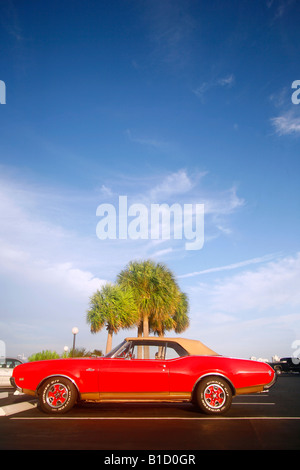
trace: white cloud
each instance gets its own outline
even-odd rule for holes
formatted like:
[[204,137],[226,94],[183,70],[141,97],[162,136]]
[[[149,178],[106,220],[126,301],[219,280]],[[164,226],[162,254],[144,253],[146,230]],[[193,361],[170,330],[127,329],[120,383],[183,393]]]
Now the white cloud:
[[65,263],[51,264],[48,262],[36,262],[31,268],[30,274],[36,283],[42,283],[49,286],[50,289],[54,288],[61,293],[64,292],[70,295],[84,299],[88,299],[93,293],[103,285],[106,281],[98,278],[88,271],[77,268],[70,263]]
[[232,314],[238,314],[247,311],[254,311],[259,312],[272,309],[276,311],[285,306],[287,309],[300,307],[300,253],[293,257],[288,257],[267,263],[263,266],[254,271],[249,270],[217,282],[212,286],[210,286],[209,297],[213,311],[224,312]]
[[[19,178],[2,177],[0,181],[0,212],[1,218],[0,237],[2,244],[0,255],[4,267],[18,269],[17,258],[27,259],[28,266],[40,261],[51,267],[69,263],[75,268],[90,272],[93,268],[107,272],[107,264],[117,266],[124,260],[125,265],[131,256],[136,257],[150,256],[155,247],[148,243],[131,243],[127,240],[125,252],[124,243],[120,240],[101,242],[96,238],[96,228],[97,224],[96,209],[99,202],[99,189],[93,193],[74,194],[70,191],[31,185]],[[149,206],[154,203],[204,204],[206,231],[205,236],[209,239],[221,235],[230,235],[232,231],[228,226],[229,216],[244,205],[244,200],[239,197],[235,187],[225,190],[211,191],[206,180],[207,172],[194,172],[192,176],[184,169],[169,173],[159,178],[153,177],[141,183],[143,189],[139,189],[139,182],[135,182],[134,187],[132,181],[127,204],[139,202]],[[112,203],[116,202],[117,193],[116,188],[122,193],[123,181],[117,182],[108,184],[102,182],[100,188],[101,195],[111,199]],[[171,239],[160,255],[175,253]],[[99,255],[95,262],[95,251]],[[213,230],[213,236],[210,236],[209,230]]]
[[[231,213],[245,205],[245,200],[237,196],[237,188],[233,186],[230,189],[218,192],[204,197],[205,211],[206,214],[225,215],[231,214]],[[223,230],[226,231],[226,227],[222,227]]]
[[282,115],[271,119],[271,122],[274,127],[277,134],[281,136],[283,135],[298,134],[300,133],[300,117],[295,117],[295,116],[292,112],[288,112],[288,113]]
[[200,86],[193,90],[193,92],[198,98],[203,99],[206,93],[212,89],[219,87],[230,87],[234,84],[235,80],[235,77],[232,73],[228,75],[217,79],[213,79],[207,82],[203,82]]
[[156,186],[150,190],[149,195],[150,200],[154,202],[161,199],[163,201],[168,200],[170,197],[177,196],[187,193],[193,189],[194,184],[189,176],[185,170],[179,170],[178,172],[172,173],[166,176],[163,181]]
[[216,81],[217,85],[224,86],[230,86],[234,83],[235,79],[234,75],[232,74],[229,75],[219,79]]
[[[244,357],[257,356],[270,357],[275,354],[282,356],[293,354],[292,343],[300,338],[300,252],[292,256],[277,258],[272,261],[267,261],[258,267],[256,263],[251,267],[251,260],[243,266],[242,263],[238,266],[234,264],[228,265],[229,269],[236,267],[239,271],[230,275],[227,271],[217,272],[218,278],[214,277],[211,281],[200,282],[184,287],[190,298],[190,306],[192,314],[190,336],[199,338],[208,344],[215,350],[225,355],[236,355]],[[213,271],[207,270],[207,275],[211,276]],[[263,261],[264,257],[253,259]]]
[[[158,202],[163,203],[180,202],[184,199],[184,203],[196,203],[205,205],[205,215],[224,216],[231,214],[245,205],[245,200],[237,195],[237,188],[234,186],[225,190],[210,190],[208,183],[204,180],[208,173],[204,171],[196,173],[191,177],[185,169],[181,169],[176,172],[170,173],[163,177],[162,181],[157,184],[144,193],[142,197],[150,203]],[[220,225],[220,230],[228,233],[228,229],[224,226]]]
[[50,192],[47,192],[48,206],[44,206],[45,198],[45,193],[37,188],[31,188],[23,182],[2,179],[0,189],[0,214],[1,218],[0,237],[0,272],[10,274],[16,277],[23,277],[28,283],[30,279],[37,284],[46,283],[50,286],[55,286],[61,294],[65,288],[73,290],[75,295],[84,295],[89,294],[104,281],[93,276],[87,269],[74,266],[77,260],[83,264],[84,253],[78,253],[77,249],[83,243],[74,231],[68,230],[62,226],[50,221],[47,211],[52,212],[49,208],[55,201],[57,194],[53,193],[51,202]]
[[[112,195],[111,201],[105,201],[112,203],[117,211],[119,206],[118,195],[126,195],[128,200],[128,208],[132,204],[144,204],[150,212],[151,204],[169,205],[170,208],[172,204],[192,204],[195,209],[195,204],[204,204],[205,230],[205,241],[207,242],[215,239],[221,236],[233,236],[235,232],[234,228],[231,224],[231,216],[244,207],[246,203],[245,199],[238,194],[238,188],[234,185],[226,189],[220,188],[216,188],[212,189],[210,185],[210,176],[207,171],[195,170],[192,173],[183,168],[176,171],[168,172],[160,176],[152,175],[141,179],[128,176],[121,176],[108,183],[104,183],[104,187],[109,187]],[[144,252],[151,244],[145,245],[140,244],[136,248],[141,249],[140,253],[135,252],[134,256],[151,255],[152,250]],[[126,248],[128,252],[130,245],[128,239]],[[164,252],[170,254],[169,250]]]

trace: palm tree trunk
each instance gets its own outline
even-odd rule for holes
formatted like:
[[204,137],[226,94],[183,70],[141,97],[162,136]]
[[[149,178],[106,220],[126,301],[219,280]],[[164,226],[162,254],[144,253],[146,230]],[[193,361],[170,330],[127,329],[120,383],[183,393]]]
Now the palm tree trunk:
[[[147,314],[144,314],[143,319],[143,335],[144,337],[148,337],[149,335],[149,319]],[[149,359],[149,346],[144,346],[144,359]]]
[[112,341],[113,329],[109,327],[107,328],[108,334],[107,339],[106,350],[106,354],[110,352],[112,348]]
[[149,319],[147,314],[144,314],[143,319],[143,335],[144,337],[148,337],[149,335]]
[[[143,335],[143,321],[141,320],[138,326],[138,337],[142,337]],[[137,358],[142,360],[143,356],[142,346],[138,346],[137,349]]]

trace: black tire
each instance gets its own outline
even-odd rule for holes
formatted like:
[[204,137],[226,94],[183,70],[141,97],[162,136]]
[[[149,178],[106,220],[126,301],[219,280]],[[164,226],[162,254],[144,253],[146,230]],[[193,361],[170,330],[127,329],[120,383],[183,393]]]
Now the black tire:
[[62,377],[54,377],[45,381],[41,387],[39,391],[39,396],[40,406],[43,411],[49,414],[62,414],[67,412],[73,407],[76,402],[77,398],[77,392],[76,388],[72,382],[66,378]]
[[198,406],[203,413],[208,414],[222,414],[226,413],[229,409],[231,405],[232,401],[232,392],[230,387],[228,383],[223,379],[217,376],[212,376],[204,379],[200,382],[197,388],[196,393],[196,398]]

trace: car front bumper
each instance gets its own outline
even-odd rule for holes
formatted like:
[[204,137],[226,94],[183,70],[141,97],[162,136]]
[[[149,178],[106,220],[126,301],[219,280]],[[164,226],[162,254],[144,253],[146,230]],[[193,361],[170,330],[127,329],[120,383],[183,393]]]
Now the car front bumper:
[[14,376],[10,377],[10,381],[11,385],[14,389],[20,391],[18,392],[22,392],[22,389],[16,385],[14,377],[12,377]]

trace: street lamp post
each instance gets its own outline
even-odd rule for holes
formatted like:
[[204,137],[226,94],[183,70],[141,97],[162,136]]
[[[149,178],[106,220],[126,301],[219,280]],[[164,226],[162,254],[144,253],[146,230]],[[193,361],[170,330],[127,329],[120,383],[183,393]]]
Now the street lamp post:
[[76,335],[78,332],[79,331],[77,327],[73,327],[72,331],[73,335],[73,344],[72,357],[74,357],[75,345],[75,339]]

